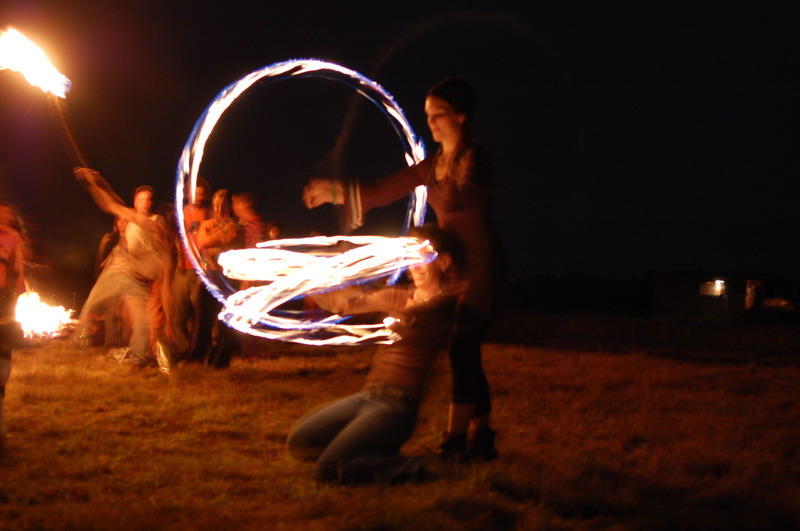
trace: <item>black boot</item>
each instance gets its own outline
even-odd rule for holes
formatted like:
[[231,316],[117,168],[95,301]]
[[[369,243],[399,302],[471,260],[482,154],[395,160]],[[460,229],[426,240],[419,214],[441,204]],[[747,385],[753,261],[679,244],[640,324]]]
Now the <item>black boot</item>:
[[466,443],[465,458],[471,461],[492,461],[498,457],[498,453],[495,448],[495,444],[496,432],[487,427],[483,427],[474,432]]
[[466,451],[467,442],[465,433],[456,434],[450,433],[445,433],[445,439],[438,449],[437,454],[439,458],[446,461],[457,462],[464,460],[464,458]]

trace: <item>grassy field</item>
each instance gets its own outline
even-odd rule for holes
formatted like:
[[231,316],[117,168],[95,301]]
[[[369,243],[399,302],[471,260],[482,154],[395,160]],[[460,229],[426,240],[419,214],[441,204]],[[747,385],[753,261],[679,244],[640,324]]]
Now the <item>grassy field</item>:
[[[495,422],[501,459],[490,464],[436,468],[436,478],[418,485],[347,487],[319,486],[312,480],[311,465],[291,459],[282,442],[293,421],[308,408],[360,388],[372,353],[371,349],[304,349],[276,343],[264,359],[236,359],[228,371],[192,366],[178,367],[168,376],[152,370],[135,373],[106,357],[102,348],[77,350],[57,340],[46,344],[16,351],[6,399],[7,449],[0,461],[0,528],[9,529],[484,529],[800,529],[800,372],[796,358],[742,361],[738,356],[709,362],[636,352],[621,353],[548,349],[500,344],[486,345],[486,366],[495,396]],[[431,454],[440,439],[445,420],[448,378],[442,363],[423,407],[418,431],[403,451],[413,454]]]

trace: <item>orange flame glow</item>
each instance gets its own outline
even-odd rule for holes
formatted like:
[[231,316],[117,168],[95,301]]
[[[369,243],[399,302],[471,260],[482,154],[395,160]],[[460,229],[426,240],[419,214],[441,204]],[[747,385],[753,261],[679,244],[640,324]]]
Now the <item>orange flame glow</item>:
[[67,310],[62,306],[53,307],[48,305],[40,300],[40,296],[35,292],[25,292],[18,297],[16,308],[16,320],[20,325],[26,338],[51,337],[59,333],[61,329],[72,323],[72,310]]
[[71,84],[70,80],[56,69],[41,49],[17,30],[10,28],[4,32],[0,32],[0,70],[6,69],[20,72],[31,85],[35,86],[60,98],[65,98]]

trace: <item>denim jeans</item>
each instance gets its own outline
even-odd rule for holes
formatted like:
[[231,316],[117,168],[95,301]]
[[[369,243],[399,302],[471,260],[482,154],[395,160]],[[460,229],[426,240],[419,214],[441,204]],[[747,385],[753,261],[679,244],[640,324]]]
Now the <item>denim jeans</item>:
[[399,455],[400,448],[412,435],[416,422],[416,405],[406,403],[390,398],[370,398],[364,391],[321,406],[304,415],[294,426],[287,437],[287,442],[290,453],[297,457],[311,460],[316,459],[316,479],[322,482],[350,484],[369,483],[390,483],[413,479],[419,475],[422,469],[420,459]]

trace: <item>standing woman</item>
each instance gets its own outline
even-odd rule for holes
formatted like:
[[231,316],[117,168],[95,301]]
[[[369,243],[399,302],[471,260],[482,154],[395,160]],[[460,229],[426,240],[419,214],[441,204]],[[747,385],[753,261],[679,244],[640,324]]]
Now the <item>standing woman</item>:
[[460,79],[448,78],[434,86],[428,93],[425,102],[425,113],[433,139],[438,145],[436,152],[418,164],[390,175],[370,185],[353,182],[344,183],[327,179],[311,179],[304,191],[304,202],[309,209],[325,203],[343,204],[350,220],[363,220],[363,214],[373,208],[387,205],[404,198],[419,184],[428,187],[428,202],[435,212],[439,226],[459,238],[466,259],[463,274],[448,287],[459,296],[459,306],[449,354],[453,380],[453,392],[447,432],[439,450],[441,457],[454,460],[473,459],[491,460],[497,457],[494,443],[495,433],[490,426],[491,401],[488,383],[481,364],[481,345],[489,328],[492,304],[501,269],[499,246],[491,221],[491,203],[493,174],[490,157],[484,148],[476,143],[472,123],[475,107],[475,95],[471,84]]

